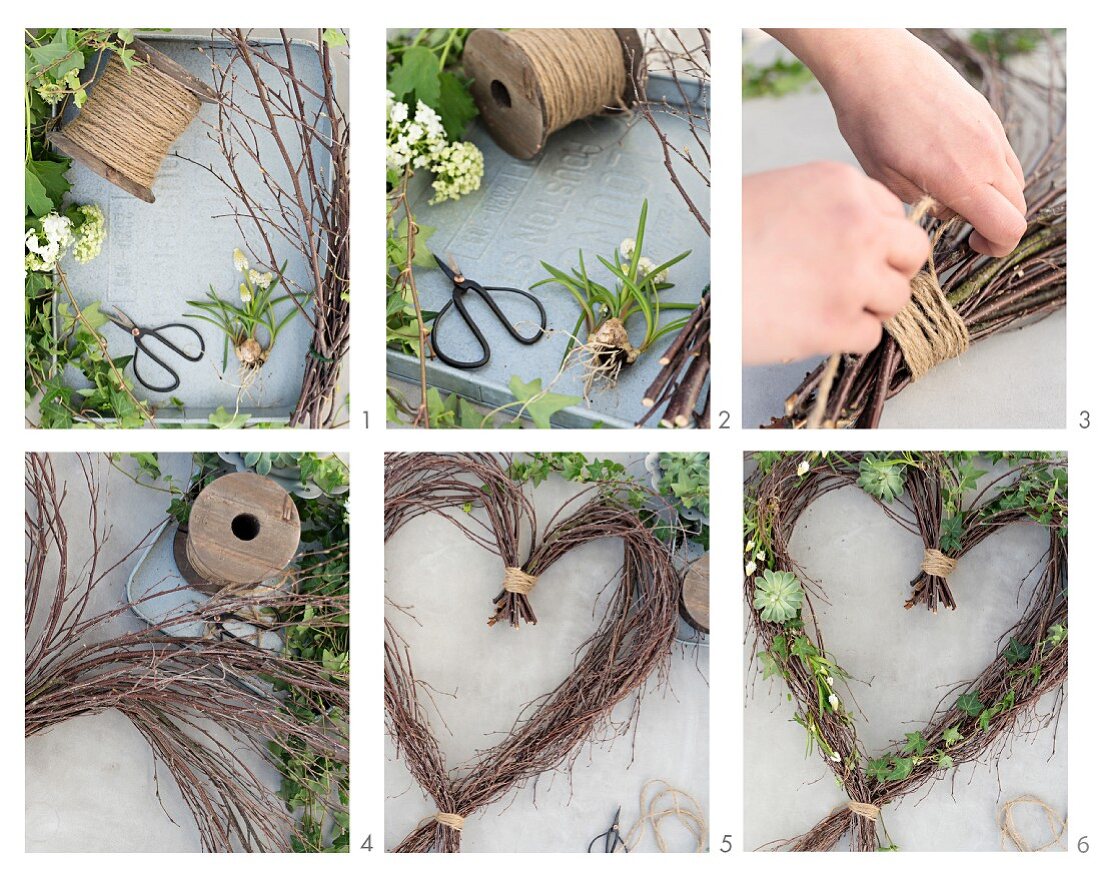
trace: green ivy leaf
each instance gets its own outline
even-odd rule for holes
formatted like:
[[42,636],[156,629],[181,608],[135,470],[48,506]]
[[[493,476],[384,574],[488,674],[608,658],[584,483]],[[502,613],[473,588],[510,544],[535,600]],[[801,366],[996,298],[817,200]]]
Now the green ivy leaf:
[[950,755],[941,751],[937,751],[936,756],[936,763],[938,768],[943,769],[951,769],[954,765],[954,760]]
[[1030,658],[1032,651],[1032,645],[1022,643],[1014,637],[1011,637],[1008,647],[1004,650],[1003,655],[1008,665],[1013,665],[1023,663]]
[[537,428],[547,429],[551,427],[550,418],[556,413],[568,407],[579,404],[582,400],[580,397],[565,395],[542,390],[542,380],[538,379],[525,383],[517,376],[512,376],[509,382],[509,387],[517,402],[521,402]]
[[324,42],[331,47],[341,47],[347,45],[347,37],[341,30],[334,28],[326,28],[323,33],[322,37]]
[[227,412],[224,406],[219,406],[208,418],[208,422],[218,429],[236,429],[244,427],[250,419],[250,415],[246,413],[237,413],[235,414]]
[[984,706],[976,693],[966,693],[958,698],[956,704],[957,708],[961,710],[969,716],[975,717],[982,713]]
[[865,774],[880,784],[886,781],[891,771],[888,757],[881,757],[868,761]]
[[959,726],[955,725],[947,729],[943,734],[943,740],[946,745],[951,746],[961,741],[964,737],[960,731]]
[[757,655],[761,668],[762,674],[762,678],[766,680],[773,676],[781,676],[782,672],[774,656],[768,651],[760,651]]
[[903,749],[904,753],[916,756],[922,756],[928,749],[929,743],[920,732],[912,732],[906,734],[906,743]]
[[48,195],[46,188],[32,169],[29,164],[25,169],[25,210],[36,217],[46,216],[53,208],[53,204]]
[[915,766],[915,759],[911,758],[896,756],[891,757],[892,767],[886,778],[887,781],[898,781],[906,779],[912,772]]

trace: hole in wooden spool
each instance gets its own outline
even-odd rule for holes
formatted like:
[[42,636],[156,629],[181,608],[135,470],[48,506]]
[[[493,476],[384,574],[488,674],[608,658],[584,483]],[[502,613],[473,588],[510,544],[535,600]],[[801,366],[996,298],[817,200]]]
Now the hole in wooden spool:
[[500,80],[493,80],[490,85],[490,92],[492,97],[498,106],[502,108],[511,108],[511,100],[509,92],[506,86]]
[[242,513],[237,515],[232,519],[231,526],[232,533],[240,540],[245,541],[250,541],[256,538],[259,534],[260,528],[260,524],[259,520],[256,516],[249,513]]

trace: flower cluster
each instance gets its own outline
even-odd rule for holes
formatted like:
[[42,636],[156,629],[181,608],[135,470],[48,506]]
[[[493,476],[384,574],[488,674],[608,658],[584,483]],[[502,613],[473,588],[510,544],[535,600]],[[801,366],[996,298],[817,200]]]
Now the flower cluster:
[[239,286],[240,297],[243,304],[247,304],[251,302],[256,291],[264,291],[271,286],[275,278],[272,272],[260,272],[250,267],[245,254],[238,247],[233,251],[234,268],[245,275],[246,282],[242,282]]
[[41,230],[28,229],[25,238],[26,253],[25,260],[25,271],[53,271],[60,259],[72,244],[74,258],[81,263],[89,262],[100,254],[106,235],[105,216],[97,205],[82,205],[75,208],[76,215],[82,218],[76,227],[70,217],[52,212],[40,219]]
[[419,100],[411,119],[409,105],[395,100],[392,92],[387,92],[387,169],[402,172],[411,167],[413,171],[424,168],[434,175],[432,205],[450,199],[455,200],[478,189],[484,172],[484,159],[480,150],[472,143],[458,141],[449,143],[439,115],[431,108]]
[[78,206],[77,211],[84,218],[77,230],[76,238],[73,248],[73,255],[77,262],[86,263],[96,258],[100,253],[106,237],[106,228],[105,217],[101,208],[96,205],[89,204]]
[[[638,277],[650,280],[656,284],[667,283],[669,278],[668,268],[651,277],[647,277],[656,269],[657,264],[647,256],[643,255],[638,259]],[[632,259],[636,246],[635,239],[627,238],[620,243],[620,252],[623,258],[628,260]],[[624,267],[625,272],[629,267]]]

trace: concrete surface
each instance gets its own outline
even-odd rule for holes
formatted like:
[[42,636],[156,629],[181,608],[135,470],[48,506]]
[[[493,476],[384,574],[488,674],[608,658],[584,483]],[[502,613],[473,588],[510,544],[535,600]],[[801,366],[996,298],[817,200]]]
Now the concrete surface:
[[[1064,311],[1031,326],[981,340],[959,359],[943,364],[886,404],[880,426],[884,428],[930,427],[949,428],[1064,428],[1066,407],[1066,320]],[[762,98],[742,102],[742,174],[749,174],[819,160],[839,161],[859,165],[837,128],[833,110],[823,90],[816,83],[801,91],[778,99]],[[784,365],[744,367],[742,373],[742,423],[745,428],[756,428],[783,414],[783,401],[822,357]],[[746,47],[749,59],[764,65],[783,49],[771,38]]]
[[[199,836],[191,816],[168,771],[161,765],[155,777],[151,750],[136,729],[116,710],[71,720],[25,741],[25,846],[27,851],[191,852],[200,850]],[[102,478],[101,510],[112,532],[102,554],[103,569],[122,560],[146,535],[149,528],[164,520],[168,494],[141,486],[109,466],[102,454],[86,457]],[[63,507],[69,529],[70,561],[77,572],[90,554],[91,540],[85,524],[89,503],[78,456],[71,454],[54,454],[53,459],[59,483],[67,483],[69,492]],[[123,600],[125,581],[137,557],[137,552],[104,579],[87,612],[93,615],[118,606]],[[190,473],[191,454],[160,454],[162,469],[181,483]],[[143,629],[144,625],[134,614],[119,615],[111,634]],[[254,766],[275,789],[280,782],[277,773],[268,766]]]
[[[442,749],[455,772],[478,751],[498,743],[524,704],[554,688],[573,667],[573,652],[590,633],[605,603],[597,594],[616,573],[622,558],[619,541],[592,543],[562,559],[542,577],[531,598],[540,623],[519,629],[485,625],[502,575],[500,558],[467,542],[454,526],[435,516],[425,516],[404,527],[386,545],[386,617],[410,643],[416,674],[436,689],[435,700],[442,717],[426,706]],[[669,689],[652,688],[643,699],[633,754],[630,737],[583,746],[571,778],[554,772],[466,819],[461,848],[468,852],[584,852],[590,839],[606,830],[620,804],[624,829],[637,819],[639,791],[647,780],[658,777],[696,796],[708,808],[708,650],[677,646],[671,663]],[[389,850],[436,808],[419,788],[387,738],[385,844]],[[554,476],[537,489],[534,496],[541,524],[579,487]],[[670,850],[694,850],[684,833],[666,823]],[[641,466],[641,456],[619,457]],[[628,714],[629,701],[616,714]]]
[[[1045,532],[1037,526],[1017,525],[997,533],[961,559],[950,581],[959,609],[932,614],[923,609],[904,610],[910,580],[919,567],[923,551],[919,540],[891,521],[859,488],[846,488],[819,499],[800,520],[791,543],[792,552],[832,601],[815,601],[827,648],[851,677],[849,694],[839,690],[846,705],[858,704],[856,724],[861,739],[874,757],[911,732],[922,728],[940,700],[948,695],[956,683],[974,678],[993,658],[996,641],[1020,616],[1037,575],[1032,569],[1047,547]],[[1000,850],[997,808],[1023,793],[1040,797],[1064,818],[1067,807],[1067,713],[1064,709],[1056,726],[1012,738],[999,763],[970,764],[882,809],[887,830],[903,851]],[[748,674],[744,721],[744,842],[746,851],[803,833],[845,800],[816,750],[807,758],[805,732],[792,719],[792,707],[781,682],[762,682],[755,665]],[[1033,845],[1042,844],[1050,837],[1037,809],[1018,809],[1015,820]],[[746,649],[746,664],[755,650]],[[837,847],[847,851],[847,838]]]

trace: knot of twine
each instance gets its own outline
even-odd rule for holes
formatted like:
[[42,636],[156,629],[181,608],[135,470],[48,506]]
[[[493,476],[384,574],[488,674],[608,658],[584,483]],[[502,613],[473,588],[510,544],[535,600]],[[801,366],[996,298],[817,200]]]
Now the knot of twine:
[[[1002,807],[999,816],[1002,849],[1006,840],[1011,841],[1019,852],[1033,852],[1046,850],[1058,844],[1064,835],[1066,828],[1066,821],[1060,818],[1051,806],[1035,796],[1023,795],[1006,802]],[[1039,847],[1031,847],[1017,829],[1014,820],[1014,809],[1022,805],[1036,805],[1043,811],[1052,835],[1051,840]]]
[[[914,380],[919,379],[939,363],[960,355],[969,348],[970,336],[964,321],[954,309],[941,289],[932,256],[930,256],[927,269],[918,273],[910,282],[911,298],[906,307],[885,322],[885,328],[897,343]],[[914,208],[910,216],[912,222],[919,223],[935,205],[934,200],[926,195]],[[933,250],[947,224],[943,224],[932,238]]]
[[623,96],[628,81],[621,42],[612,29],[565,29],[539,28],[535,29],[517,29],[509,34],[525,53],[533,68],[543,96],[546,116],[545,122],[547,131],[555,131],[574,121],[609,110],[624,109]]
[[186,88],[147,63],[128,71],[113,53],[80,113],[65,127],[64,132],[70,140],[127,177],[150,188],[170,147],[196,116],[201,105],[199,99]]
[[880,808],[874,804],[858,802],[851,799],[847,804],[848,811],[861,817],[874,821],[878,819],[880,815]]
[[438,823],[444,826],[460,832],[463,830],[465,819],[463,816],[456,813],[442,812],[437,812],[434,816],[434,820]]
[[506,592],[527,595],[533,590],[538,581],[538,577],[530,574],[518,567],[505,567],[505,575],[502,589]]
[[957,559],[952,558],[935,548],[925,548],[924,555],[921,565],[921,570],[928,575],[946,578],[956,569]]

